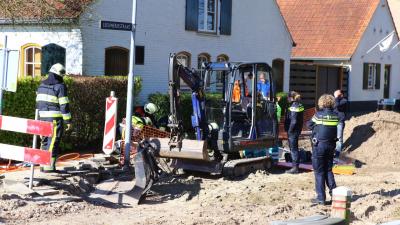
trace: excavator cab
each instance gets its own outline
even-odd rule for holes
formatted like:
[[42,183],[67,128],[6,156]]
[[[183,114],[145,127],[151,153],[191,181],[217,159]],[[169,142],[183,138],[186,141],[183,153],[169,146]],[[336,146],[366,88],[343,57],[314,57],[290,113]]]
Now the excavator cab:
[[[171,54],[169,60],[169,90],[170,104],[169,127],[171,132],[169,138],[155,138],[147,140],[140,144],[135,160],[135,166],[136,184],[134,190],[134,197],[141,200],[147,191],[157,178],[158,167],[155,158],[159,157],[171,159],[169,166],[173,168],[234,176],[242,175],[256,169],[265,169],[271,166],[270,157],[266,154],[251,158],[243,157],[242,151],[250,152],[275,146],[278,138],[274,84],[270,66],[266,63],[235,63],[227,62],[205,63],[200,71],[194,71],[179,64],[174,54]],[[181,93],[180,86],[182,80],[191,90],[192,106],[182,106],[180,99]],[[191,118],[183,118],[181,107],[192,107],[193,111]],[[206,100],[210,93],[221,97],[216,101]],[[192,128],[183,127],[183,120],[191,120]],[[184,135],[190,129],[193,135]],[[195,137],[190,140],[187,136]]]

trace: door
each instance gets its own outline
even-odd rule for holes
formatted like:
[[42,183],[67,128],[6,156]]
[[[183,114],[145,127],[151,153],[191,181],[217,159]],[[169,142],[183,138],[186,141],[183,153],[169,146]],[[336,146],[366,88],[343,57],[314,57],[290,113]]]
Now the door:
[[113,76],[117,75],[124,76],[128,75],[129,69],[129,50],[121,47],[111,47],[106,49],[105,56],[105,75],[108,76]]
[[317,73],[317,92],[316,101],[318,101],[319,97],[324,94],[333,94],[335,90],[340,89],[339,75],[340,69],[339,67],[334,67],[318,66]]
[[43,74],[47,74],[53,64],[59,63],[65,66],[66,60],[66,49],[63,47],[53,43],[47,45],[42,47],[41,68],[41,73]]
[[390,96],[390,77],[391,69],[391,65],[385,65],[384,78],[384,98],[389,98]]

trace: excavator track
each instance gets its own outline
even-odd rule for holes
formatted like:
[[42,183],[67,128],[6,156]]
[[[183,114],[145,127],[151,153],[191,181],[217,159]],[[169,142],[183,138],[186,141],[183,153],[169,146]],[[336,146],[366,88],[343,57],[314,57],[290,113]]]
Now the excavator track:
[[249,158],[245,159],[241,159],[231,160],[225,163],[223,167],[223,176],[232,178],[245,175],[246,174],[253,172],[257,170],[266,170],[271,168],[272,166],[272,160],[270,156],[262,156],[264,157]]

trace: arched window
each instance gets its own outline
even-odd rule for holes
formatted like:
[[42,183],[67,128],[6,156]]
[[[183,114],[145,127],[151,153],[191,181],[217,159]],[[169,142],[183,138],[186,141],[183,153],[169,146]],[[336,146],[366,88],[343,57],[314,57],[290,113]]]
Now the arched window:
[[272,63],[272,72],[274,79],[275,85],[275,89],[276,93],[281,92],[283,91],[284,79],[284,60],[280,59],[274,59]]
[[[179,64],[181,64],[183,66],[190,68],[191,64],[191,54],[185,51],[183,51],[176,54],[176,58]],[[186,85],[182,79],[180,79],[181,92],[182,91],[190,91],[189,87]]]
[[198,55],[198,65],[197,67],[200,71],[202,68],[202,64],[208,62],[210,62],[211,57],[210,56],[208,53],[202,53]]
[[42,75],[41,74],[41,54],[42,56],[41,46],[37,44],[31,43],[30,43],[21,47],[21,75],[24,76],[29,76],[33,77]]
[[179,52],[176,56],[177,61],[182,65],[186,67],[187,67],[191,68],[190,67],[191,58],[190,53],[186,52]]
[[113,46],[113,47],[106,48],[105,53],[105,75],[110,76],[121,75],[125,76],[128,75],[129,69],[129,50],[125,48],[117,46]]
[[229,61],[229,57],[227,55],[223,54],[222,54],[218,56],[217,57],[217,62],[228,62]]
[[[216,80],[217,84],[217,88],[218,90],[222,89],[223,83],[223,79],[222,74],[223,76],[223,72],[218,72],[217,75]],[[217,57],[217,62],[227,62],[229,61],[229,57],[227,55],[223,54],[222,54],[218,56]]]

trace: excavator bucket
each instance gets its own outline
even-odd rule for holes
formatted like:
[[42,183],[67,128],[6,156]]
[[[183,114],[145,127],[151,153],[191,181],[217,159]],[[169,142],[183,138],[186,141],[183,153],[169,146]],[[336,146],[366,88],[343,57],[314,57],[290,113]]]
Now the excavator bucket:
[[135,185],[131,193],[132,197],[138,200],[138,205],[143,201],[146,194],[156,180],[158,176],[158,168],[155,161],[150,148],[149,145],[139,145],[138,151],[135,157]]

